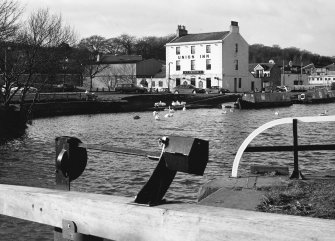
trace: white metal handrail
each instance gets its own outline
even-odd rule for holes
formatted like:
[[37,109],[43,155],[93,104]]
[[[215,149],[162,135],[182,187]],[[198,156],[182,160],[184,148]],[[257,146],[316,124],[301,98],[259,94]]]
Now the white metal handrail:
[[231,177],[237,177],[238,167],[242,156],[245,150],[254,138],[267,129],[279,125],[292,123],[295,118],[298,122],[306,122],[304,123],[313,122],[334,122],[335,120],[335,115],[330,115],[332,116],[321,116],[299,117],[292,117],[277,119],[269,122],[259,127],[250,134],[249,135],[243,142],[239,148],[236,154],[233,165],[232,170]]

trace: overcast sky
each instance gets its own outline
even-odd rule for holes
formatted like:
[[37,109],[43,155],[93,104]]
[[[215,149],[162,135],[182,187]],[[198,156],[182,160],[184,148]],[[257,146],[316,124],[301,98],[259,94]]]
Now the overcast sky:
[[39,8],[48,7],[52,13],[62,14],[64,20],[76,30],[80,39],[94,35],[99,35],[107,38],[116,37],[124,33],[138,37],[145,36],[164,36],[175,33],[178,25],[185,25],[189,33],[197,33],[223,31],[228,31],[231,20],[239,22],[241,34],[249,44],[259,43],[269,46],[277,44],[282,48],[295,47],[325,56],[335,56],[335,0],[329,0],[196,0],[74,0],[19,0],[25,6],[28,13]]

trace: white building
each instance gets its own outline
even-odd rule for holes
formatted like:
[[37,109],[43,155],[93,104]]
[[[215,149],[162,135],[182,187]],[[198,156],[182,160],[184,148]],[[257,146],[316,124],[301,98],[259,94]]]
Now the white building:
[[330,65],[323,67],[314,68],[311,74],[308,78],[308,82],[310,85],[319,86],[329,86],[333,83],[331,82],[335,82],[335,66],[334,64],[330,64]]
[[171,88],[181,84],[192,84],[199,88],[205,88],[213,86],[218,86],[229,89],[232,92],[245,92],[254,89],[253,75],[248,71],[249,59],[249,45],[239,33],[239,27],[237,22],[231,21],[230,31],[216,32],[193,34],[189,34],[185,27],[179,25],[177,31],[177,36],[170,42],[166,44],[166,73],[168,84]]

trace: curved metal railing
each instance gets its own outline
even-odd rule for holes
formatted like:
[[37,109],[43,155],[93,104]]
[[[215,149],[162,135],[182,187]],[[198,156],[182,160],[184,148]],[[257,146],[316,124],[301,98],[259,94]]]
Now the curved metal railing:
[[311,122],[335,122],[335,115],[330,116],[322,116],[300,117],[293,117],[277,119],[269,122],[259,127],[250,134],[243,142],[239,148],[236,154],[232,168],[231,177],[238,177],[237,172],[238,174],[238,167],[243,154],[253,139],[261,133],[266,130],[275,126],[285,124],[293,123],[293,131],[294,141],[293,146],[269,147],[255,147],[253,151],[250,146],[248,149],[255,152],[270,151],[294,151],[294,162],[295,172],[298,172],[298,159],[297,154],[299,150],[335,150],[335,145],[309,145],[301,146],[303,145],[298,146],[297,139],[297,122],[302,122],[306,123]]

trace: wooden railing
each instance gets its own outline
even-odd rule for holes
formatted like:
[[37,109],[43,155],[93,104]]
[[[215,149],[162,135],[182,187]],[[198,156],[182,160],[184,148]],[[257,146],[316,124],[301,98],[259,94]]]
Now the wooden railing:
[[[291,178],[302,178],[298,165],[298,152],[300,151],[331,150],[335,150],[335,144],[327,144],[319,145],[321,144],[305,145],[298,145],[298,141],[297,124],[300,122],[308,123],[315,122],[335,122],[335,115],[331,116],[321,116],[301,117],[283,118],[272,121],[265,124],[261,126],[252,132],[243,142],[239,148],[235,157],[232,169],[231,177],[238,178],[238,167],[241,159],[244,152],[273,152],[292,151],[294,154],[294,169]],[[287,146],[260,146],[248,147],[248,146],[254,138],[264,131],[275,126],[285,124],[290,124],[291,122],[293,125],[293,145]]]
[[335,234],[335,220],[331,220],[247,211],[190,204],[171,203],[152,207],[135,204],[133,198],[87,193],[63,191],[29,187],[6,185],[0,185],[0,214],[57,227],[66,231],[67,237],[73,237],[72,240],[91,240],[89,239],[77,239],[78,233],[114,240],[137,241],[141,240],[150,241],[179,241],[197,240],[201,241],[232,240],[256,240],[260,241],[277,240],[285,241],[290,240],[334,240]]

